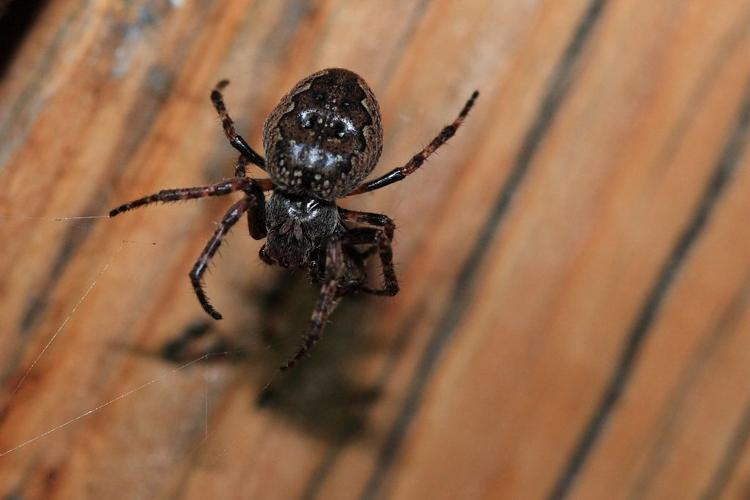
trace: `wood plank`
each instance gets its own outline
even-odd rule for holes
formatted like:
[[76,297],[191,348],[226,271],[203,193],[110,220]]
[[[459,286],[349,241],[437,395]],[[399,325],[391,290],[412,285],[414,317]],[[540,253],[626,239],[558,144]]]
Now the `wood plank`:
[[[745,393],[750,312],[749,169],[750,1],[568,0],[424,0],[384,2],[215,0],[49,0],[23,39],[0,85],[0,274],[0,378],[0,492],[31,498],[741,498],[747,494],[749,403]],[[206,95],[218,78],[230,78],[226,102],[244,136],[259,147],[263,120],[285,90],[304,75],[327,65],[349,67],[369,80],[380,100],[387,138],[378,172],[400,165],[453,117],[474,88],[481,98],[459,133],[420,173],[386,190],[343,202],[347,207],[388,213],[397,221],[395,254],[402,292],[393,299],[350,298],[340,306],[313,356],[287,375],[276,375],[276,366],[294,349],[317,294],[303,276],[265,267],[256,257],[260,243],[235,230],[207,280],[209,295],[226,319],[217,323],[205,318],[185,276],[229,201],[210,200],[144,209],[114,219],[96,218],[118,203],[162,188],[206,184],[231,175],[235,154],[226,143]],[[163,349],[191,332],[207,331],[204,343],[230,338],[232,353],[168,361]],[[271,392],[257,399],[269,380]]]
[[[410,498],[430,484],[429,496],[450,497],[467,490],[483,495],[540,497],[549,491],[557,473],[579,432],[570,432],[574,421],[585,422],[613,366],[629,322],[648,293],[658,269],[685,222],[661,219],[645,226],[644,219],[689,216],[737,119],[737,110],[746,97],[747,45],[737,43],[727,49],[726,39],[738,38],[746,26],[727,23],[727,36],[715,36],[713,48],[701,35],[691,38],[701,49],[686,47],[679,31],[674,37],[701,75],[723,58],[711,93],[702,104],[694,96],[707,84],[683,74],[691,65],[673,65],[675,74],[653,73],[653,80],[644,80],[644,67],[658,67],[657,60],[670,53],[669,39],[659,38],[660,51],[653,50],[653,41],[643,38],[642,53],[629,58],[612,50],[636,51],[635,43],[616,41],[594,43],[605,62],[592,53],[567,109],[562,113],[540,158],[540,179],[518,198],[519,207],[508,222],[507,236],[498,241],[490,269],[479,273],[485,277],[464,323],[456,327],[462,347],[454,346],[430,396],[423,417],[414,422],[413,441],[404,444],[406,466],[394,465],[401,480],[394,495]],[[673,11],[623,4],[607,13],[599,36],[612,36],[605,24],[624,25],[616,16],[637,16],[635,24],[654,25],[673,22]],[[655,131],[679,129],[685,113],[697,111],[696,124],[670,158],[664,158],[664,142],[654,141]],[[600,487],[589,498],[611,496],[612,487],[624,474],[619,463],[587,476]],[[468,447],[469,435],[482,435],[482,447]],[[694,35],[698,26],[686,18],[679,25]],[[648,106],[631,98],[634,92],[649,97]],[[607,64],[607,60],[634,61],[632,66]],[[727,78],[734,78],[732,98],[727,95]],[[630,434],[619,443],[638,447]],[[704,12],[694,17],[714,27]],[[695,88],[677,86],[687,80],[693,81]],[[436,483],[421,474],[444,478]],[[646,384],[645,389],[652,396],[654,384]],[[637,400],[638,412],[643,412],[643,399]],[[743,14],[747,6],[734,5]],[[468,388],[455,395],[455,387]],[[724,9],[717,15],[731,17]]]

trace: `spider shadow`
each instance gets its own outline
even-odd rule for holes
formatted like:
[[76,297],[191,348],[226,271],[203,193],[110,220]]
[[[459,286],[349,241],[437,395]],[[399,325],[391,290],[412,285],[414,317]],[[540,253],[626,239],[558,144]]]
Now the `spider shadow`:
[[357,363],[374,350],[365,320],[370,299],[359,295],[344,297],[326,327],[322,339],[305,359],[288,371],[280,372],[279,365],[295,352],[307,327],[319,293],[319,287],[311,284],[304,272],[281,272],[269,288],[260,293],[251,291],[246,292],[247,301],[259,308],[259,320],[234,331],[218,332],[215,322],[202,319],[188,325],[175,339],[162,347],[161,358],[178,363],[207,353],[231,353],[213,358],[219,362],[229,361],[244,369],[239,374],[260,389],[255,401],[257,406],[273,412],[285,420],[311,434],[332,442],[340,443],[362,436],[367,430],[367,417],[370,407],[379,398],[380,389],[365,384],[356,374]]

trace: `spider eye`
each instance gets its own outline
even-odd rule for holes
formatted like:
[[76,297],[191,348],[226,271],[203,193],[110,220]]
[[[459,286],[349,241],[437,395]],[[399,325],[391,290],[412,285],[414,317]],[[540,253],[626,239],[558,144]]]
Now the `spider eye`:
[[313,97],[316,102],[321,102],[325,101],[326,97],[326,93],[317,91],[319,92],[314,92]]

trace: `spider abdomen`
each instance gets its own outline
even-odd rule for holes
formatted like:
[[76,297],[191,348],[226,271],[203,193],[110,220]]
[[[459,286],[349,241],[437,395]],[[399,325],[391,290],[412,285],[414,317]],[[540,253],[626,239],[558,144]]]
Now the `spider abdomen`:
[[300,81],[280,102],[266,120],[264,128],[264,146],[267,156],[267,170],[276,186],[286,192],[332,201],[347,194],[360,184],[374,168],[382,151],[382,128],[378,104],[372,92],[363,79],[349,70],[335,68],[320,71]]

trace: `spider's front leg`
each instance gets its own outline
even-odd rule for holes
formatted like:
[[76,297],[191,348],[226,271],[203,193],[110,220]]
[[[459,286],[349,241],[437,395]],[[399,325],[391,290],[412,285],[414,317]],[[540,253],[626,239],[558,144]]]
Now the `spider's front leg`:
[[383,272],[384,284],[383,288],[375,289],[365,285],[360,286],[360,291],[377,295],[395,296],[399,291],[399,286],[392,258],[392,243],[395,227],[394,223],[388,216],[381,214],[355,211],[339,208],[342,220],[371,225],[376,227],[361,227],[350,229],[346,236],[346,243],[353,245],[369,245],[377,250],[380,259]]
[[245,189],[251,180],[238,178],[226,180],[212,185],[185,188],[169,189],[162,190],[157,193],[134,200],[112,209],[109,213],[109,217],[114,217],[124,212],[150,204],[161,202],[172,202],[214,196],[221,196],[229,194],[236,191]]
[[246,177],[246,168],[249,163],[249,161],[244,155],[240,154],[238,158],[237,162],[235,166],[235,177],[242,178]]
[[217,320],[222,319],[222,315],[211,305],[203,289],[202,278],[211,259],[220,247],[222,240],[233,226],[247,210],[248,214],[248,223],[251,236],[256,239],[260,239],[266,236],[265,223],[265,202],[262,190],[259,185],[251,182],[245,191],[246,196],[231,207],[226,213],[219,224],[219,226],[209,241],[189,274],[190,279],[197,297],[204,310],[213,318]]
[[308,330],[297,352],[279,368],[283,371],[290,369],[305,356],[320,339],[325,324],[328,318],[338,304],[341,298],[339,291],[339,281],[345,270],[345,264],[342,249],[341,237],[335,236],[329,240],[326,249],[325,279],[321,288],[320,295],[313,312]]

